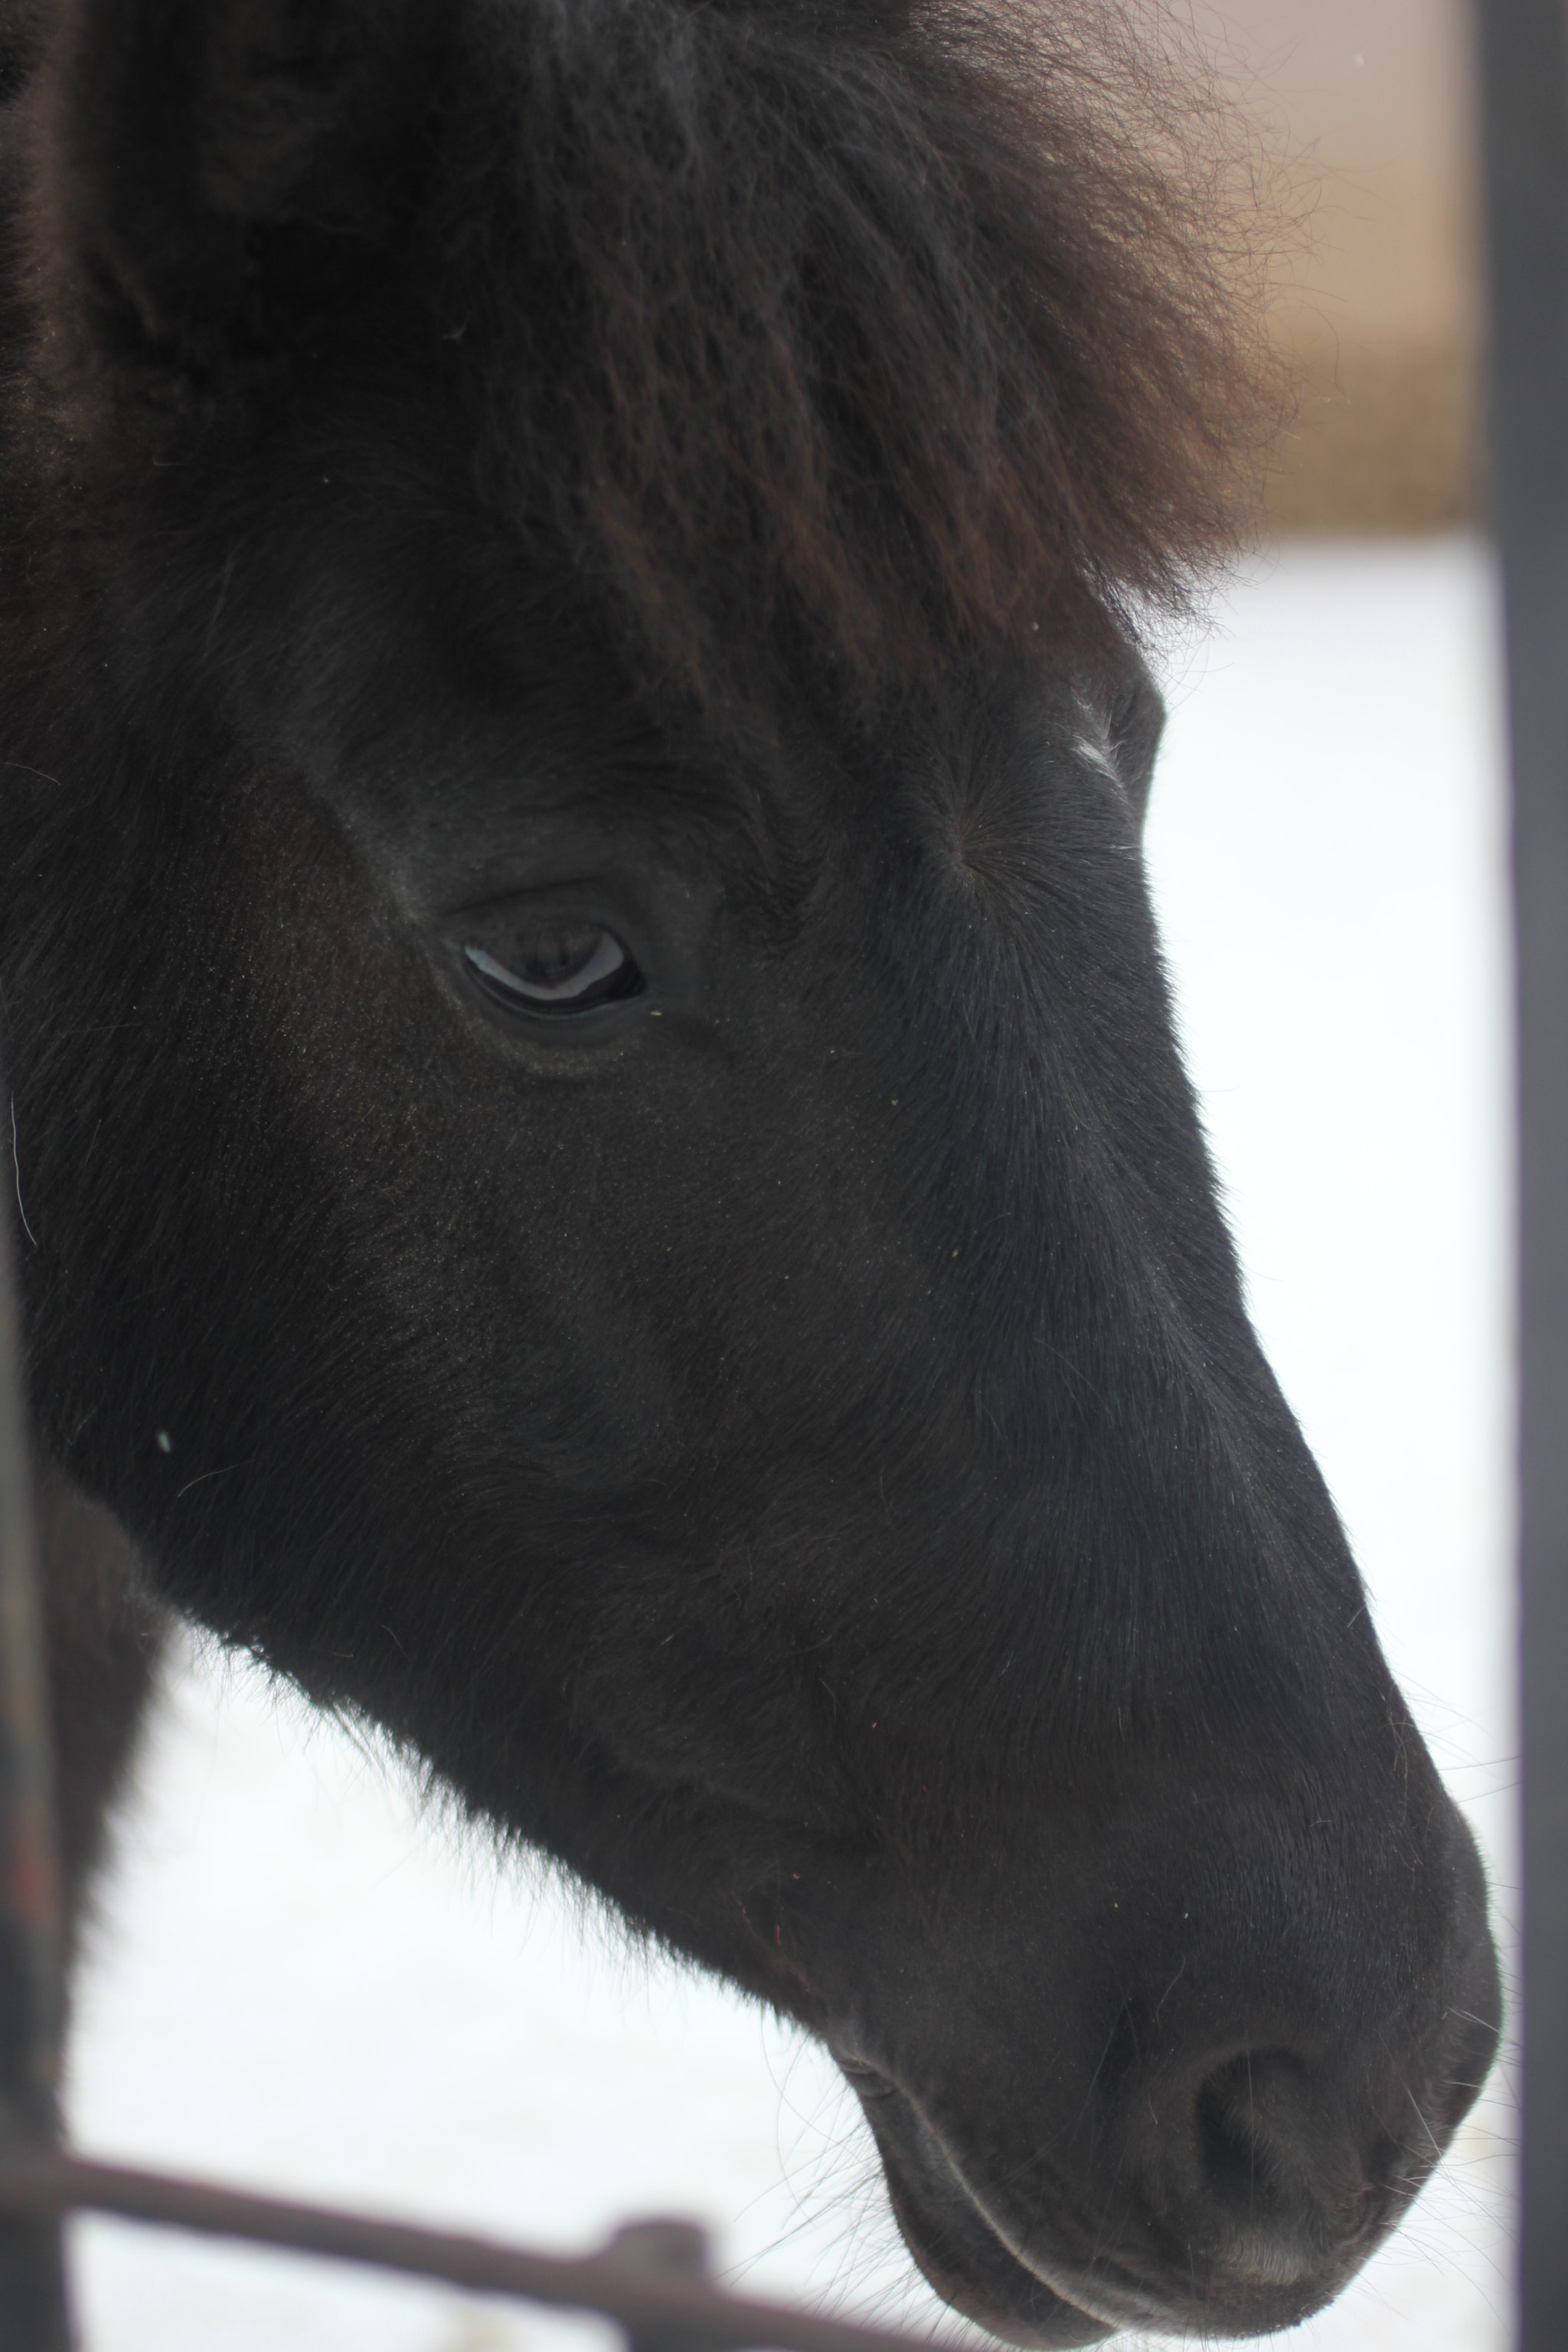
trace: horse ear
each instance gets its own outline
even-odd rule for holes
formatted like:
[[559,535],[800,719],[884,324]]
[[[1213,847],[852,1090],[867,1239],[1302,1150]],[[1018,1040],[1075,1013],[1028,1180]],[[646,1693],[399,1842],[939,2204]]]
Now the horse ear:
[[174,363],[201,370],[237,346],[266,347],[286,330],[289,310],[319,306],[390,234],[429,103],[437,0],[66,0],[57,28],[44,83],[46,181],[50,227],[104,329],[127,331]]

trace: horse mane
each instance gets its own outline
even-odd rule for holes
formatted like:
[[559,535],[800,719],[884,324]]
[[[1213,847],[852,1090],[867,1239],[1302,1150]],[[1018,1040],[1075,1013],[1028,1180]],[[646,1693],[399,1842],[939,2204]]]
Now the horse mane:
[[[1277,406],[1254,299],[1249,207],[1234,200],[1223,119],[1203,78],[1133,18],[1148,0],[184,0],[172,16],[132,0],[63,0],[65,110],[52,137],[61,218],[92,255],[92,283],[124,279],[149,339],[160,337],[157,278],[185,275],[192,327],[256,274],[254,246],[207,244],[186,218],[328,231],[336,251],[396,226],[468,387],[484,502],[549,553],[606,614],[637,667],[712,702],[779,698],[805,677],[857,694],[990,647],[1068,653],[1186,604],[1206,568],[1238,542]],[[183,25],[181,74],[128,64],[130,20]],[[43,21],[32,0],[3,0],[14,37]]]

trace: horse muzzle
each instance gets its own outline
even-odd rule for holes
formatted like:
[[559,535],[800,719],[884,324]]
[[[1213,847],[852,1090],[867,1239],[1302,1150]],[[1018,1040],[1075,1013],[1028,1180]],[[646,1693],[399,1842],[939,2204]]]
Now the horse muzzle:
[[1103,1971],[1091,1995],[1081,1974],[1047,1963],[1021,2003],[1018,1970],[985,1972],[971,1942],[962,1979],[916,1990],[907,1970],[884,2035],[859,2007],[854,2029],[829,2038],[877,2139],[897,2221],[917,2264],[945,2301],[1005,2340],[1047,2350],[1098,2342],[1122,2328],[1248,2336],[1294,2326],[1331,2300],[1405,2215],[1476,2096],[1498,2044],[1501,2000],[1479,1861],[1455,1815],[1447,1934],[1401,1989],[1395,1966],[1369,1967],[1370,1999],[1331,1998],[1303,1971],[1292,1995],[1261,1994],[1225,1969],[1213,1941],[1167,1953],[1140,1990],[1128,1966]]

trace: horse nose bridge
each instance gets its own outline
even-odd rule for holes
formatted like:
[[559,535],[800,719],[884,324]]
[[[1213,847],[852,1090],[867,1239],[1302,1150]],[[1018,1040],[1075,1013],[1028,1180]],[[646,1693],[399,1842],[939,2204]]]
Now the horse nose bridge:
[[[900,994],[898,1024],[905,1057],[892,1096],[925,1139],[917,1160],[901,1151],[894,1180],[933,1229],[940,1269],[953,1264],[994,1333],[1045,1318],[1070,1331],[1090,1305],[1115,1322],[1133,1305],[1153,1320],[1196,1321],[1205,1336],[1216,1313],[1240,1313],[1240,1293],[1194,1096],[1178,1052],[1146,898],[1120,843],[1058,843],[1031,887],[994,874],[971,838],[956,852],[945,824],[934,846],[940,883],[924,899],[934,979],[914,1013]],[[1063,860],[1085,883],[1084,898],[1061,887]]]
[[1197,1447],[1224,1463],[1233,1492],[1253,1491],[1260,1465],[1306,1449],[1281,1402],[1247,1316],[1233,1254],[1201,1155],[1153,1132],[1118,1138],[1101,1107],[1054,1073],[1033,1082],[1002,1060],[988,1076],[990,1128],[978,1121],[936,1171],[921,1171],[919,1219],[931,1271],[934,1321],[950,1364],[968,1385],[981,1440],[1016,1465],[1045,1435],[1070,1428],[1125,1453],[1134,1433],[1147,1454]]

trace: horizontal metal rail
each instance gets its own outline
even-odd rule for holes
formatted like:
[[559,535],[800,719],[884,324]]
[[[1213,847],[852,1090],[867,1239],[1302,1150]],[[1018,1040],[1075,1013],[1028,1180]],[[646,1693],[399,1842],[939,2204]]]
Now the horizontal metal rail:
[[597,2254],[576,2258],[554,2256],[496,2241],[221,2188],[204,2181],[102,2163],[52,2150],[26,2151],[0,2148],[0,2209],[39,2221],[53,2221],[68,2210],[89,2210],[207,2236],[363,2264],[488,2295],[509,2297],[610,2318],[643,2352],[936,2352],[931,2341],[727,2294],[707,2281],[705,2234],[689,2222],[654,2221],[628,2225]]

